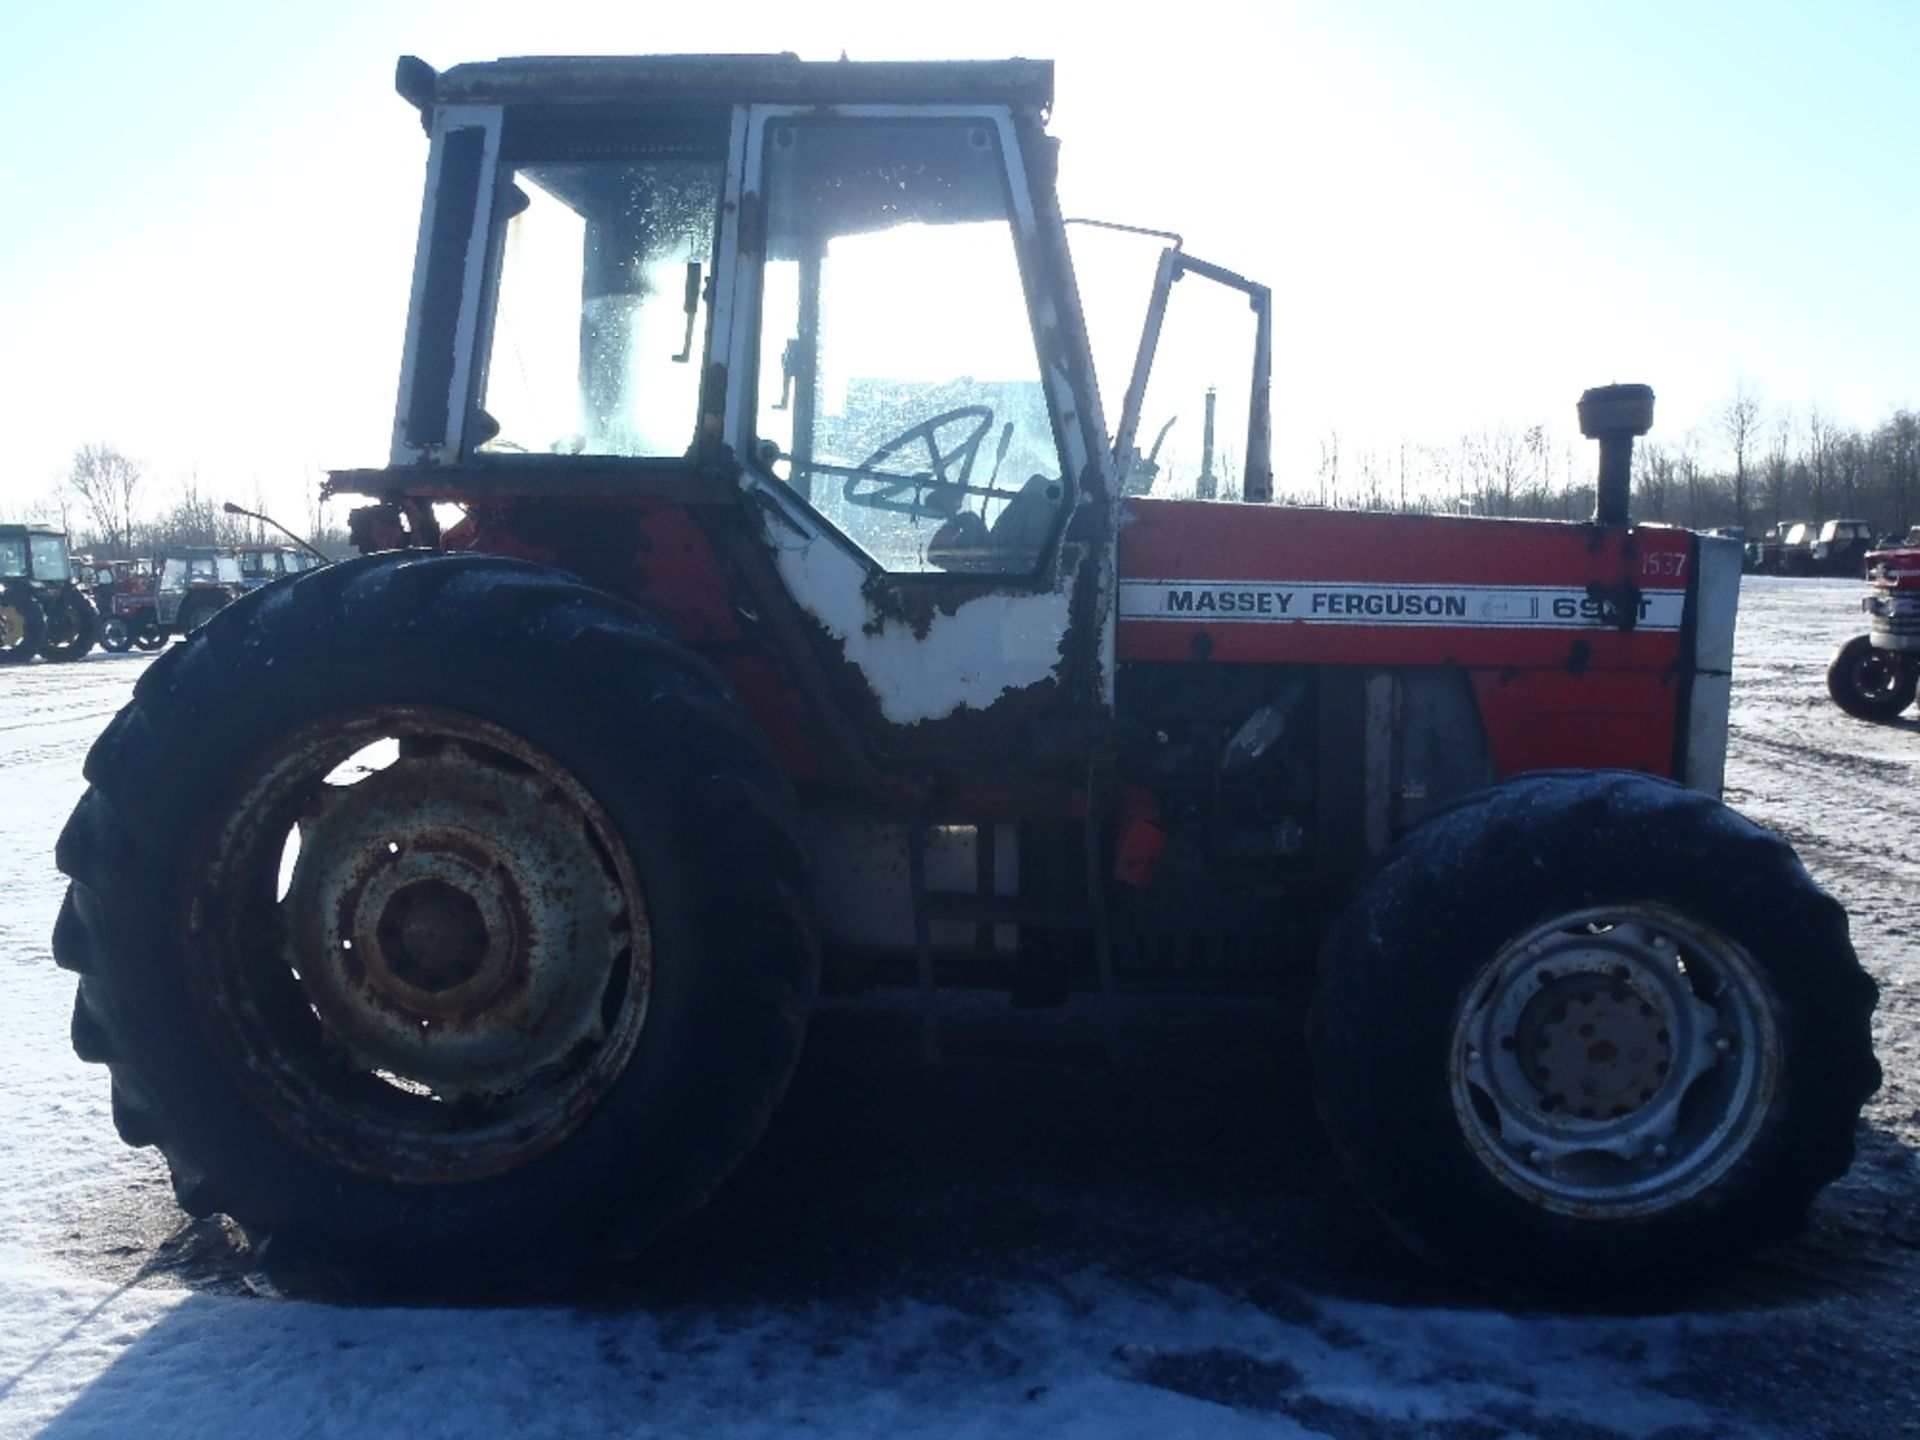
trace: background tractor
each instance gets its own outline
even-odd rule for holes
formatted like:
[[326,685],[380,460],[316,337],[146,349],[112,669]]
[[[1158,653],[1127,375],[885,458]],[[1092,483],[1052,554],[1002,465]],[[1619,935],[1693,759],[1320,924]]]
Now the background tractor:
[[[1826,675],[1830,696],[1843,711],[1860,719],[1889,721],[1911,706],[1920,692],[1920,542],[1872,551],[1865,559],[1870,590],[1861,605],[1869,617],[1869,632],[1848,640],[1836,653]],[[1909,543],[1920,541],[1919,530],[1907,537]]]
[[[706,1198],[762,1130],[793,1069],[816,990],[914,985],[931,1055],[964,1050],[939,992],[989,986],[1032,1001],[1091,993],[1117,1032],[1121,996],[1255,996],[1309,983],[1315,1099],[1356,1186],[1421,1254],[1483,1282],[1530,1294],[1589,1296],[1666,1286],[1790,1234],[1851,1156],[1857,1111],[1879,1081],[1868,1032],[1876,992],[1850,947],[1846,917],[1781,841],[1721,806],[1740,546],[1627,516],[1631,447],[1653,418],[1645,386],[1589,391],[1579,416],[1601,451],[1596,515],[1566,525],[1281,508],[1268,504],[1269,291],[1167,243],[1121,405],[1109,429],[1055,189],[1047,63],[812,64],[777,56],[517,60],[397,73],[430,134],[425,199],[389,463],[330,475],[363,556],[245,595],[156,662],[95,748],[57,858],[71,879],[54,955],[79,975],[74,1046],[109,1067],[121,1135],[164,1151],[186,1210],[234,1216],[273,1263],[431,1276],[629,1255]],[[1144,497],[1141,448],[1213,381],[1244,504]],[[1175,342],[1195,301],[1242,319],[1193,366]],[[1168,455],[1150,467],[1160,497],[1200,484]]]
[[66,533],[49,525],[0,525],[0,663],[17,663],[37,654],[56,661],[80,659],[93,648],[99,636],[99,616],[75,574],[68,552]]
[[235,547],[243,590],[250,591],[284,578],[304,573],[326,562],[318,556],[292,546],[276,544],[248,544]]

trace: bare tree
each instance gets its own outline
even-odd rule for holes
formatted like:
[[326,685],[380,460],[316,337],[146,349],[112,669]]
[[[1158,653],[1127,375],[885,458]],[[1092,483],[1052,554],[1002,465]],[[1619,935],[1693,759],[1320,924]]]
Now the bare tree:
[[1690,430],[1684,438],[1676,464],[1678,478],[1685,491],[1686,514],[1683,523],[1690,527],[1698,527],[1702,524],[1701,507],[1701,485],[1705,477],[1699,456],[1699,432]]
[[1748,462],[1761,418],[1761,406],[1757,394],[1745,379],[1737,382],[1734,394],[1722,407],[1718,416],[1719,427],[1733,454],[1735,523],[1745,530],[1748,513]]
[[1832,472],[1841,494],[1840,506],[1846,516],[1858,516],[1862,509],[1860,494],[1868,470],[1869,448],[1859,433],[1850,431],[1837,434],[1829,448],[1832,462]]
[[112,447],[103,443],[84,446],[76,452],[67,477],[67,485],[85,506],[95,539],[108,553],[122,555],[131,553],[136,501],[145,477],[141,465]]
[[1835,427],[1817,406],[1809,411],[1807,447],[1810,498],[1813,512],[1812,518],[1816,523],[1825,518],[1828,506],[1827,490],[1832,468],[1832,449],[1835,438]]
[[1515,507],[1516,488],[1522,478],[1526,468],[1523,462],[1522,439],[1508,426],[1504,425],[1485,438],[1486,458],[1491,490],[1497,495],[1497,514],[1511,516],[1517,513]]
[[1893,530],[1903,531],[1915,522],[1917,492],[1920,488],[1920,414],[1902,408],[1882,426],[1879,438],[1884,452]]
[[1543,517],[1548,511],[1547,498],[1550,487],[1550,463],[1548,441],[1545,425],[1535,424],[1524,432],[1523,439],[1527,453],[1538,469],[1538,493],[1529,508],[1529,513]]
[[1634,487],[1638,496],[1636,509],[1642,518],[1659,521],[1666,521],[1675,478],[1676,462],[1670,450],[1657,442],[1644,441],[1634,450]]
[[1340,438],[1337,429],[1329,429],[1320,439],[1320,460],[1317,470],[1319,493],[1319,503],[1324,506],[1337,504],[1340,484]]
[[1767,518],[1771,524],[1778,525],[1785,521],[1788,497],[1790,432],[1790,423],[1786,415],[1781,415],[1775,426],[1762,462],[1764,482],[1764,502]]

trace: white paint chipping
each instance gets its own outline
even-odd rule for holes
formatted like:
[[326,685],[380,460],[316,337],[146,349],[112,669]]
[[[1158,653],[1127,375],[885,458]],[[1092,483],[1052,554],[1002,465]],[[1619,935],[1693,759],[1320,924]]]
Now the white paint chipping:
[[966,708],[985,709],[1006,695],[1049,681],[1060,661],[1060,642],[1069,630],[1070,595],[1062,588],[1027,594],[994,592],[962,604],[950,615],[936,612],[924,638],[899,619],[880,619],[861,589],[869,573],[847,550],[823,536],[797,540],[785,536],[775,552],[779,572],[796,599],[842,645],[845,658],[863,673],[887,721],[901,726],[946,718]]

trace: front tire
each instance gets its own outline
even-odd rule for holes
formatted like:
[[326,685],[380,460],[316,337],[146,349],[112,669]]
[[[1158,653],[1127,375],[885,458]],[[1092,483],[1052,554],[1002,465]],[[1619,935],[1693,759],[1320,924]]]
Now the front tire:
[[104,651],[113,654],[124,654],[131,648],[133,641],[133,630],[126,620],[117,616],[109,616],[102,619],[100,644]]
[[1860,634],[1840,646],[1827,671],[1827,684],[1831,699],[1850,716],[1871,721],[1892,720],[1913,703],[1920,690],[1920,658],[1873,645],[1869,636]]
[[638,1251],[664,1222],[697,1207],[758,1135],[793,1069],[817,970],[790,791],[769,753],[714,674],[629,605],[537,565],[478,556],[382,557],[329,568],[241,599],[151,666],[87,760],[88,790],[61,838],[57,860],[73,881],[53,939],[56,960],[81,974],[72,1034],[81,1058],[108,1063],[122,1138],[162,1149],[184,1209],[238,1219],[272,1266],[315,1264],[364,1276],[458,1277],[483,1256],[504,1275]]
[[1310,1024],[1318,1107],[1351,1175],[1396,1231],[1430,1260],[1496,1289],[1529,1297],[1587,1300],[1658,1292],[1797,1232],[1818,1190],[1849,1166],[1858,1110],[1880,1081],[1869,1034],[1876,989],[1854,958],[1843,910],[1813,883],[1785,843],[1705,796],[1648,776],[1606,773],[1525,775],[1434,817],[1387,854],[1327,939]]

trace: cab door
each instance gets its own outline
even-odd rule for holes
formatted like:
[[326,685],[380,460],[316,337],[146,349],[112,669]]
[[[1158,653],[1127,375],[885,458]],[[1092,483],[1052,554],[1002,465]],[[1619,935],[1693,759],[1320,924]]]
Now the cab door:
[[879,733],[879,749],[936,752],[952,761],[997,763],[1009,752],[1006,726],[1064,710],[1104,687],[1110,632],[1097,568],[1111,563],[1102,457],[1087,440],[1087,421],[1098,431],[1097,397],[1072,378],[1087,371],[1041,277],[1051,271],[1015,119],[1005,107],[753,106],[748,111],[727,431],[758,519],[761,543],[841,688],[845,711]]

